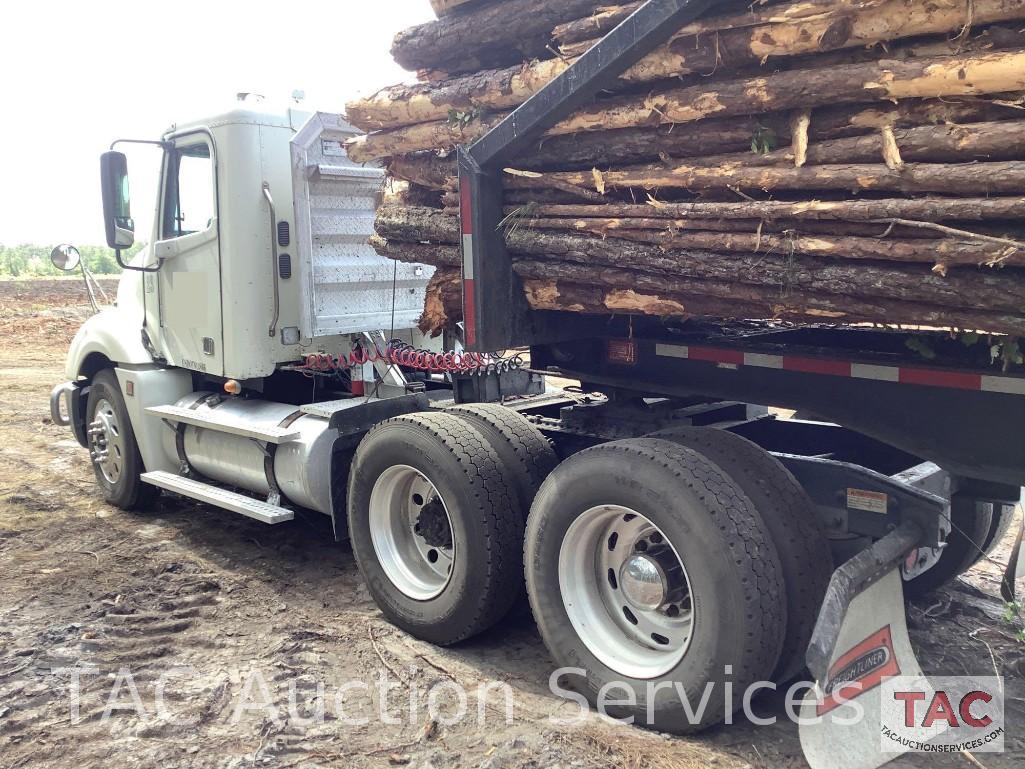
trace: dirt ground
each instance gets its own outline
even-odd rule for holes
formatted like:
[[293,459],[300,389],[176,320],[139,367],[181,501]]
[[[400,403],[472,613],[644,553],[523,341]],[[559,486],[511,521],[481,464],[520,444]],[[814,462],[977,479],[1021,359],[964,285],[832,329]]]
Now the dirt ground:
[[[547,767],[803,767],[796,726],[784,720],[771,727],[736,725],[694,738],[672,738],[603,722],[593,715],[574,727],[556,724],[549,717],[572,717],[578,708],[548,692],[552,663],[526,610],[520,610],[487,635],[443,651],[411,638],[385,622],[369,598],[347,545],[335,543],[322,519],[304,518],[274,528],[165,494],[152,514],[130,514],[105,506],[95,491],[87,455],[67,432],[48,421],[47,393],[63,376],[64,352],[76,328],[89,314],[80,281],[0,282],[0,767],[270,767]],[[911,635],[927,672],[1006,676],[1008,752],[975,756],[985,768],[1020,766],[1025,753],[1025,645],[1015,639],[998,594],[999,568],[983,563],[956,585],[910,608]],[[470,688],[468,719],[446,726],[458,703],[451,687],[438,689],[439,719],[428,716],[428,690],[448,681]],[[893,764],[901,766],[979,766],[966,756],[909,756]],[[507,682],[512,693],[513,719],[507,724],[505,697],[479,694],[479,682]],[[397,684],[385,697],[397,724],[379,721],[378,675]],[[329,705],[322,723],[306,724],[320,682]],[[69,706],[76,668],[81,692],[78,718]],[[760,702],[765,714],[783,713],[781,695]],[[275,712],[255,707],[266,695],[280,708]],[[286,712],[290,689],[299,704],[296,714]],[[111,700],[120,707],[101,718]],[[994,556],[1006,559],[1007,542]],[[154,704],[163,688],[163,711]],[[253,704],[236,719],[237,708]]]

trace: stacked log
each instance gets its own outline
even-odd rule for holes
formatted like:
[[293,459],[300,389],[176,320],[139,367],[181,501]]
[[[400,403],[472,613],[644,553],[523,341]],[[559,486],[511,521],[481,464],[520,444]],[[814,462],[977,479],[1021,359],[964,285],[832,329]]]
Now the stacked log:
[[[620,77],[615,87],[554,126],[505,171],[505,239],[528,301],[535,309],[604,314],[632,313],[669,317],[775,318],[801,322],[906,324],[1025,336],[1025,0],[767,0],[725,3],[679,30]],[[398,63],[420,73],[420,83],[390,87],[347,106],[348,120],[367,132],[346,147],[357,162],[381,161],[408,191],[379,212],[374,247],[390,258],[438,266],[423,319],[425,330],[437,331],[459,317],[458,201],[453,148],[477,139],[566,68],[642,3],[583,0],[494,0],[468,3],[440,20],[399,33],[392,51]]]
[[482,5],[490,0],[431,0],[431,4],[434,11],[439,18],[453,13],[464,12],[476,5]]

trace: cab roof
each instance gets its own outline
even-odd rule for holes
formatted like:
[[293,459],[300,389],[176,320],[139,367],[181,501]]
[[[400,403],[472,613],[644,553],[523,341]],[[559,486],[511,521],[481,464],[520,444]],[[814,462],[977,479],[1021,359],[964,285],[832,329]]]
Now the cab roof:
[[231,125],[254,125],[278,128],[289,128],[295,131],[299,130],[312,113],[308,110],[291,107],[281,110],[262,109],[244,106],[240,106],[230,110],[204,118],[173,124],[165,132],[165,136],[192,129],[203,128],[213,129]]

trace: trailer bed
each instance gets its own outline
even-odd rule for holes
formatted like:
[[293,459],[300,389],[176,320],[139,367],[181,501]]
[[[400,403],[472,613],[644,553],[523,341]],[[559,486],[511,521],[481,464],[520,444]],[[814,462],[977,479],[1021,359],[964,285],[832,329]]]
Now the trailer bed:
[[[602,336],[531,347],[531,361],[536,370],[580,380],[586,387],[629,396],[702,397],[795,409],[800,415],[837,423],[933,462],[958,475],[1019,487],[1025,482],[1025,374],[981,363],[978,352],[939,332],[926,333],[845,328],[790,328],[748,323],[672,328],[652,326],[631,337],[628,328]],[[908,347],[912,339],[917,350],[930,341],[936,351],[930,360]]]

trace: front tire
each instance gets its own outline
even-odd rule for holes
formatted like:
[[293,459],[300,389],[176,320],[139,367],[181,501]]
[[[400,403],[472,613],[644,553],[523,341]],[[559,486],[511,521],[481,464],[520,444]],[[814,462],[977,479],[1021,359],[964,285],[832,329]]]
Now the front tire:
[[140,476],[144,471],[144,466],[124,400],[116,376],[112,370],[106,369],[97,373],[92,382],[87,401],[87,432],[94,473],[104,498],[108,503],[125,510],[138,510],[150,506],[159,494],[159,489],[142,481]]
[[504,475],[498,455],[476,428],[450,413],[422,413],[394,418],[375,427],[364,437],[356,451],[350,474],[348,501],[349,535],[358,566],[378,607],[392,623],[417,637],[439,645],[456,644],[492,626],[508,612],[522,587],[522,537],[524,516]]
[[[547,646],[560,667],[582,669],[586,673],[565,676],[565,683],[596,704],[607,685],[628,686],[635,704],[606,709],[607,714],[662,731],[687,733],[714,725],[739,706],[742,693],[750,683],[768,678],[777,663],[785,630],[786,600],[778,554],[763,520],[737,485],[696,452],[662,439],[635,439],[604,444],[574,455],[554,470],[539,492],[528,520],[525,552],[527,588],[534,615]],[[708,683],[714,684],[705,708],[688,718],[680,692],[696,710]],[[732,684],[734,695],[727,706],[726,683]]]

